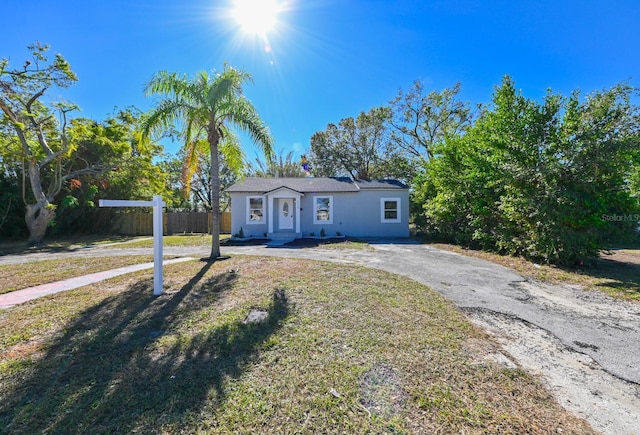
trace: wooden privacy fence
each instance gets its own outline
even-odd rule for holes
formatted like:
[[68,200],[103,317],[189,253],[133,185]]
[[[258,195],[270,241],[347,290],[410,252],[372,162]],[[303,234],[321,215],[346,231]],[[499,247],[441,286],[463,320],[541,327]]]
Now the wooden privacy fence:
[[[166,235],[170,234],[191,233],[211,233],[210,227],[211,217],[211,212],[172,212],[163,214],[163,233]],[[115,231],[123,235],[153,235],[153,230],[152,213],[123,213],[118,215],[114,228]],[[231,212],[225,212],[221,214],[220,223],[220,233],[230,233],[231,229]]]

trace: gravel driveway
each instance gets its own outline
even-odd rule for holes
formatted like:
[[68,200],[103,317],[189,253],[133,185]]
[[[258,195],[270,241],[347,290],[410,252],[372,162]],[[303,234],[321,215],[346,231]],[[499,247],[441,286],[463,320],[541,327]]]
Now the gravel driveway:
[[[595,429],[607,434],[640,434],[640,305],[613,299],[597,292],[584,291],[576,286],[554,285],[528,281],[510,269],[482,260],[407,241],[372,242],[372,250],[353,250],[310,248],[267,248],[263,246],[223,247],[223,254],[240,254],[303,258],[364,265],[407,276],[438,291],[467,313],[471,320],[495,336],[512,359],[529,372],[539,375],[564,407],[587,420]],[[149,249],[93,248],[60,255],[81,256],[149,254]],[[164,248],[165,255],[206,256],[209,251],[205,248]],[[40,259],[40,253],[26,256],[0,256],[0,265]]]

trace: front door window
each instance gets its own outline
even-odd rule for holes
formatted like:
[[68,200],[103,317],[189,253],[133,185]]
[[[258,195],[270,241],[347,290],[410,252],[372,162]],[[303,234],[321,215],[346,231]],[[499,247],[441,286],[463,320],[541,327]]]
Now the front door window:
[[279,221],[279,230],[292,230],[294,226],[293,211],[293,199],[279,199],[280,206]]

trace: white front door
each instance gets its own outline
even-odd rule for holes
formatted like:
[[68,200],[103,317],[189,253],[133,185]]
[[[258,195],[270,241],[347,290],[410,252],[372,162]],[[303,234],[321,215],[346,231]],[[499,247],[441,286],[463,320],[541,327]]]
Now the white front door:
[[289,230],[293,229],[294,225],[294,212],[293,199],[279,199],[279,217],[278,221],[280,230]]

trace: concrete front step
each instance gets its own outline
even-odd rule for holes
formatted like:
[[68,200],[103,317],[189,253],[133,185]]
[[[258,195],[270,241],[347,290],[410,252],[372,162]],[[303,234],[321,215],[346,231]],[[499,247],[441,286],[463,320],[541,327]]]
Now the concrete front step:
[[272,240],[293,240],[301,236],[299,235],[301,234],[290,232],[286,233],[270,233],[268,234],[268,238]]
[[270,240],[267,244],[268,247],[275,246],[282,246],[289,242],[294,240],[300,236],[296,233],[271,233],[267,236],[269,236]]
[[289,242],[293,240],[294,239],[290,240],[272,240],[268,242],[267,242],[266,246],[269,247],[280,247],[285,245]]

